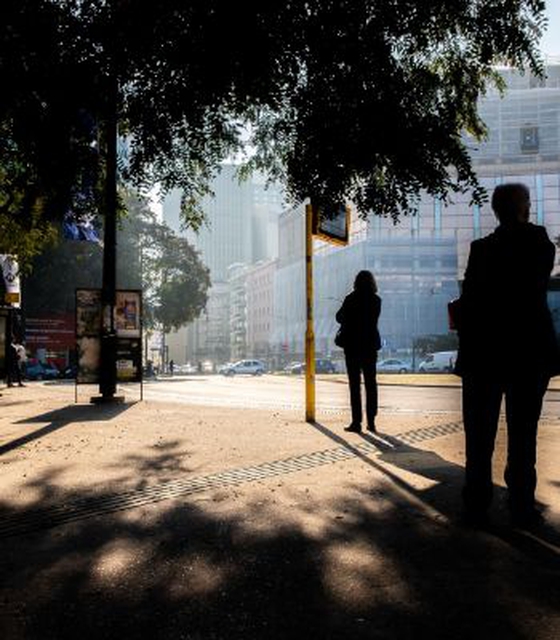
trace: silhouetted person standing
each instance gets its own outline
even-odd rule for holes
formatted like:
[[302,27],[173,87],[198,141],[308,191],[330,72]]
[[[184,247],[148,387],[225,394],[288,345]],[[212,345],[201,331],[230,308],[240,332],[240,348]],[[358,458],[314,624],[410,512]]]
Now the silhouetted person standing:
[[354,290],[346,297],[335,318],[341,324],[336,343],[344,349],[349,384],[352,413],[352,423],[344,430],[352,432],[361,432],[362,414],[361,389],[361,377],[363,374],[366,393],[366,405],[367,427],[369,431],[376,432],[375,421],[378,408],[378,396],[376,374],[377,352],[381,347],[378,324],[381,308],[381,299],[377,294],[377,286],[374,276],[369,270],[359,271],[355,279]]
[[547,301],[547,288],[555,256],[555,249],[544,228],[529,223],[530,205],[529,191],[524,184],[503,184],[495,189],[492,199],[492,207],[500,224],[492,234],[472,243],[458,312],[459,350],[456,372],[463,377],[463,415],[466,437],[466,474],[463,495],[466,516],[472,523],[483,524],[492,499],[492,458],[502,398],[505,402],[508,437],[506,480],[512,523],[521,526],[530,526],[542,519],[535,506],[537,429],[544,396],[550,377],[559,371],[559,360],[555,334]]

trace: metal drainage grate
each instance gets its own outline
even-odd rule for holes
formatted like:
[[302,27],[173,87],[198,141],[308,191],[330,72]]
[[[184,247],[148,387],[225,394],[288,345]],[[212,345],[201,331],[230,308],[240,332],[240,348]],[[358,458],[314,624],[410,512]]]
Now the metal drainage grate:
[[[367,453],[380,454],[380,446],[371,440],[354,445],[350,444],[322,451],[290,457],[285,459],[184,480],[175,480],[144,488],[116,494],[91,497],[31,512],[5,517],[0,524],[0,538],[4,538],[33,532],[88,518],[152,504],[162,501],[192,495],[210,490],[254,482],[348,460]],[[456,433],[462,429],[461,423],[455,422],[413,430],[391,437],[390,442],[394,446],[414,444],[442,436]]]

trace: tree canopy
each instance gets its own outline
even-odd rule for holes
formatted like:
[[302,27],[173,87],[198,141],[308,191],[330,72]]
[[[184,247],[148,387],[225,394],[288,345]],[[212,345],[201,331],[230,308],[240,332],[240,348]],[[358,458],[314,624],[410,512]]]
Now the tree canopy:
[[119,240],[119,253],[117,281],[133,282],[135,272],[141,274],[141,282],[144,295],[144,325],[147,329],[160,328],[165,333],[185,325],[200,315],[207,302],[207,292],[210,285],[210,276],[208,268],[202,263],[199,255],[188,240],[175,234],[167,225],[158,222],[142,197],[129,193],[125,201],[127,212],[118,234]]
[[[486,130],[477,113],[477,99],[491,83],[501,85],[494,65],[505,64],[542,73],[537,45],[545,21],[543,0],[274,0],[264,3],[233,3],[222,0],[152,0],[146,3],[130,0],[5,0],[0,5],[0,121],[14,161],[0,173],[0,213],[27,223],[39,195],[45,213],[59,217],[75,199],[95,207],[95,186],[103,170],[103,123],[108,109],[118,108],[121,135],[126,138],[128,154],[121,164],[122,177],[138,186],[160,183],[164,189],[178,186],[184,190],[186,222],[201,223],[196,203],[223,159],[244,151],[247,170],[258,168],[283,181],[290,200],[353,201],[364,216],[371,212],[396,218],[413,210],[421,190],[445,199],[455,191],[467,191],[479,200],[484,197],[471,165],[463,133],[482,138]],[[12,211],[13,184],[25,194],[32,193],[29,206]]]

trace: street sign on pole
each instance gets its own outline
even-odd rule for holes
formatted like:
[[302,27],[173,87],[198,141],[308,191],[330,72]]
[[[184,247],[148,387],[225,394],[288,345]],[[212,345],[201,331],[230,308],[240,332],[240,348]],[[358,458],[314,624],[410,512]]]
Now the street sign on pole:
[[306,401],[306,422],[315,422],[316,412],[315,381],[315,344],[313,320],[313,207],[309,203],[306,207],[306,223],[305,244],[306,254],[305,258],[306,264],[306,320],[305,353],[306,366],[305,377]]
[[351,211],[349,206],[341,204],[330,207],[324,208],[313,206],[312,211],[312,232],[314,236],[326,242],[344,246],[348,244],[349,240]]

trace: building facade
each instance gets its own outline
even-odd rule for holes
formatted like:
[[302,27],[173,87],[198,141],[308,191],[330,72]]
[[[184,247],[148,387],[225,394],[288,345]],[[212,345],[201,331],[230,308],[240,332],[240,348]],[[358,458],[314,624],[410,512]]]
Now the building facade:
[[272,342],[272,334],[275,316],[274,295],[274,286],[276,270],[276,260],[271,260],[258,263],[248,268],[246,276],[247,326],[247,357],[251,357],[268,360],[271,354]]
[[[347,293],[351,292],[355,275],[362,269],[371,270],[375,275],[383,303],[380,325],[384,348],[389,351],[411,349],[414,339],[422,336],[447,334],[447,303],[458,295],[457,270],[457,246],[454,238],[441,239],[409,237],[404,236],[386,239],[365,235],[359,230],[354,232],[351,244],[345,248],[330,247],[319,241],[314,241],[314,303],[316,352],[321,356],[341,356],[333,341],[338,326],[335,316]],[[305,320],[305,266],[302,246],[299,256],[291,250],[290,237],[298,237],[297,225],[303,237],[304,211],[296,209],[283,215],[280,225],[280,246],[290,247],[289,256],[280,255],[274,284],[274,328],[272,333],[273,351],[276,357],[288,360],[302,358],[304,350]],[[285,231],[287,238],[281,238]]]
[[247,353],[247,289],[246,285],[248,268],[246,264],[236,263],[229,266],[228,273],[229,297],[229,324],[230,346],[230,356],[232,361],[240,360],[246,357]]
[[[522,75],[512,70],[501,71],[508,88],[503,98],[497,91],[490,91],[480,101],[480,113],[488,128],[488,139],[480,144],[466,137],[478,179],[490,195],[496,185],[506,182],[523,182],[530,188],[532,203],[532,221],[545,226],[552,238],[560,237],[560,64],[552,63],[547,66],[547,78],[543,82],[528,74]],[[416,216],[404,219],[397,225],[386,219],[372,217],[367,232],[372,238],[383,239],[403,237],[432,238],[456,238],[458,258],[458,279],[462,280],[468,257],[471,242],[491,232],[496,226],[495,217],[488,202],[481,206],[471,204],[469,194],[451,196],[448,204],[429,197],[423,197],[419,204]]]
[[216,364],[228,361],[230,356],[230,291],[228,283],[218,283],[212,285],[208,293],[208,299],[206,307],[201,316],[185,328],[184,348],[185,356],[185,361],[193,363],[209,361]]

